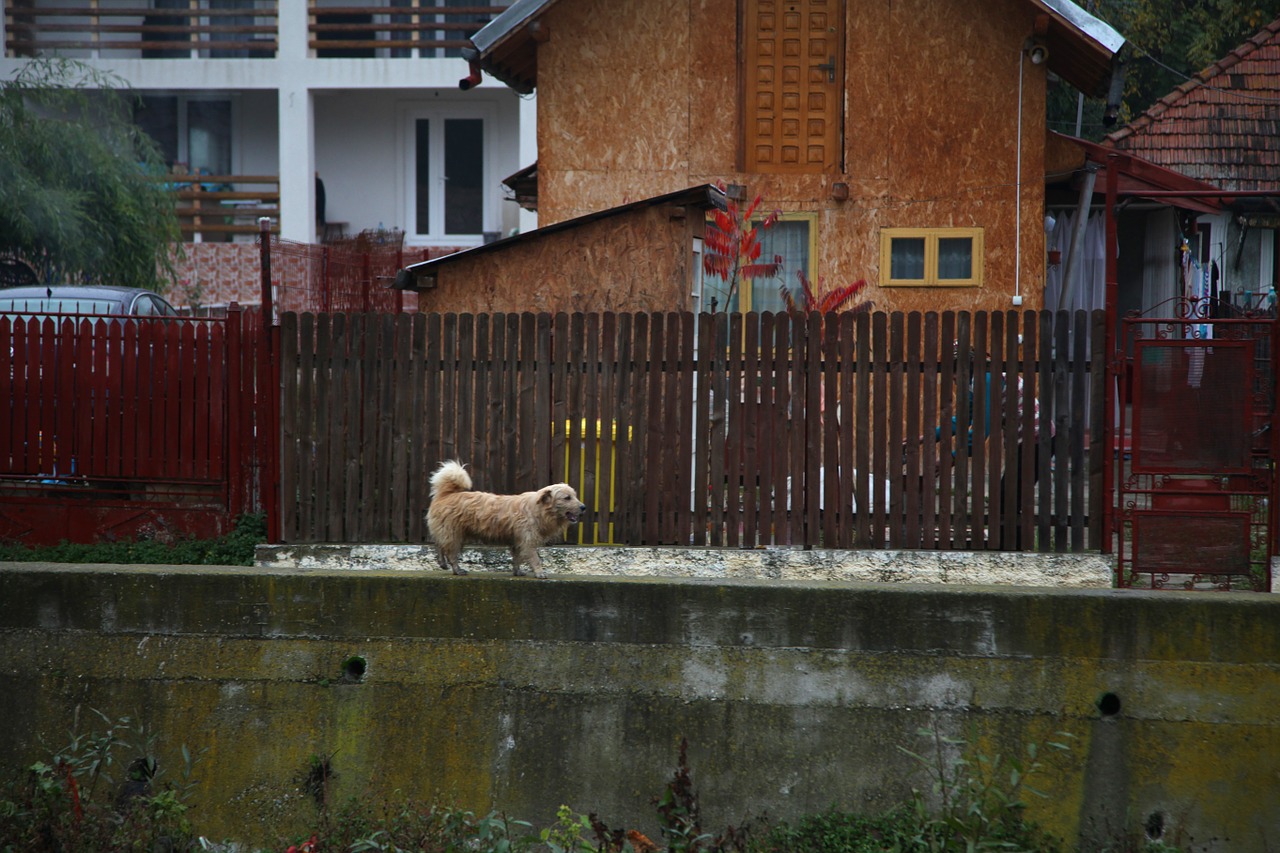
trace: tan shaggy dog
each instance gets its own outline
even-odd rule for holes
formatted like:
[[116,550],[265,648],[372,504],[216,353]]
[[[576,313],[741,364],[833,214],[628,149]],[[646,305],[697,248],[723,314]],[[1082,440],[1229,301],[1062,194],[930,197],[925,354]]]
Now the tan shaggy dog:
[[540,546],[565,533],[569,525],[579,521],[586,509],[573,488],[564,483],[550,485],[538,490],[514,495],[502,495],[473,490],[472,479],[459,461],[447,461],[440,464],[430,479],[431,502],[427,515],[427,524],[442,566],[459,575],[468,573],[460,566],[459,556],[465,542],[507,545],[511,551],[514,576],[526,575],[523,565],[531,566],[536,578],[545,578],[546,574],[537,550]]

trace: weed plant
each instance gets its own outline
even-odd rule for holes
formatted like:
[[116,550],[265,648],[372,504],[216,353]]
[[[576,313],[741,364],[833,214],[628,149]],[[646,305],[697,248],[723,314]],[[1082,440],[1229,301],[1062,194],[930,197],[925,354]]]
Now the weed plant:
[[[197,762],[183,746],[175,778],[166,774],[155,735],[129,717],[113,720],[94,710],[105,729],[82,735],[74,725],[68,743],[18,773],[0,789],[0,853],[197,853],[600,853],[939,853],[993,850],[1050,853],[1063,847],[1026,819],[1024,796],[1035,791],[1029,781],[1052,771],[1038,745],[1029,745],[1013,758],[978,754],[968,742],[921,730],[927,748],[918,752],[899,747],[914,759],[932,784],[931,794],[914,789],[910,801],[880,814],[860,815],[837,808],[789,821],[761,818],[716,832],[705,830],[687,756],[687,741],[681,740],[676,770],[662,793],[652,799],[660,832],[654,840],[635,829],[609,827],[596,813],[582,814],[562,804],[553,823],[541,829],[496,811],[484,814],[402,798],[382,805],[358,798],[330,807],[326,773],[319,776],[317,821],[305,835],[253,848],[240,841],[215,842],[194,834],[188,816]],[[1129,838],[1105,849],[1117,853],[1178,853],[1179,847]],[[1047,744],[1052,751],[1068,750],[1065,737]]]
[[33,547],[12,543],[0,544],[0,561],[12,562],[25,561],[72,563],[111,563],[141,565],[206,565],[253,566],[255,561],[255,546],[266,541],[265,514],[242,514],[235,520],[233,530],[224,536],[204,540],[194,539],[144,538],[86,544],[63,542],[58,545]]
[[169,853],[194,849],[194,839],[186,812],[196,783],[192,775],[197,762],[184,745],[176,777],[171,777],[161,759],[155,734],[128,716],[113,720],[94,710],[104,727],[101,731],[79,732],[79,707],[67,745],[49,751],[49,757],[25,767],[0,788],[0,851],[7,853],[114,853],[126,851]]

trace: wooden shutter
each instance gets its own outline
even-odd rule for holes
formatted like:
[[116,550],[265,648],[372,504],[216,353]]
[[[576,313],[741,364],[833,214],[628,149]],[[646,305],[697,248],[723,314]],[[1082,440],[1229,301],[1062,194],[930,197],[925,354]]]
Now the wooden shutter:
[[840,171],[844,59],[843,52],[844,0],[745,0],[745,165],[748,172],[809,172]]

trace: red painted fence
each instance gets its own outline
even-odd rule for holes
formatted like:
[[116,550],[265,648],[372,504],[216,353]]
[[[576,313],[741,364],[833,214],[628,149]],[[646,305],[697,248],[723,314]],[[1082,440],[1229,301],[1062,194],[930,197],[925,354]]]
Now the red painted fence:
[[72,315],[0,316],[0,468],[0,538],[35,545],[109,538],[206,537],[227,533],[237,514],[260,509],[261,427],[268,381],[260,370],[261,314],[236,310],[219,319],[150,319]]

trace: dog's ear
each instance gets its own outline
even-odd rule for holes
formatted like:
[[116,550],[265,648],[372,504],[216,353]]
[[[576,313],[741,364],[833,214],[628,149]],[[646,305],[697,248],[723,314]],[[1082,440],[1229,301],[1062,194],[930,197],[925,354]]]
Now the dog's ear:
[[546,504],[551,503],[553,500],[552,487],[548,487],[543,489],[539,495],[538,502]]

